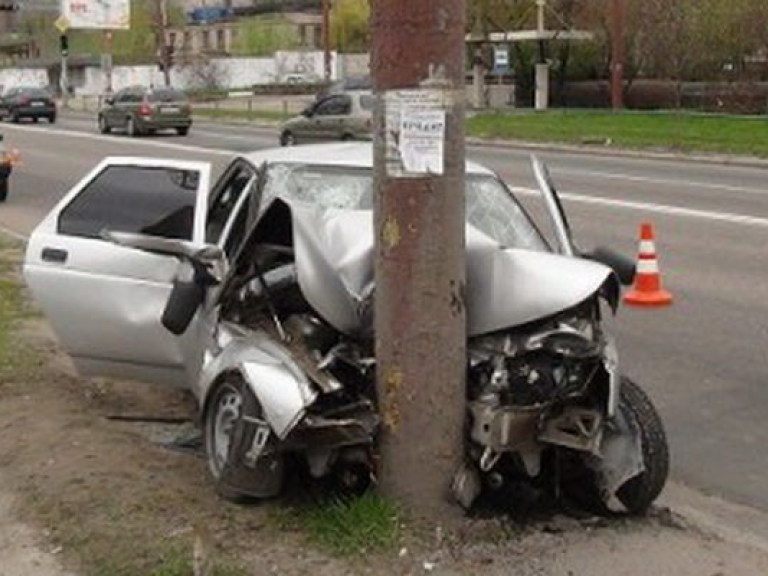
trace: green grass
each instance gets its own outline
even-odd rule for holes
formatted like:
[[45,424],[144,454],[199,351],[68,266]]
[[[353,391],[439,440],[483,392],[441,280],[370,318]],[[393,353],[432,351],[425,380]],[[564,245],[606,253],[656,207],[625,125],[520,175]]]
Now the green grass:
[[0,384],[12,381],[19,381],[32,376],[39,363],[38,354],[23,344],[17,336],[16,331],[20,322],[35,315],[34,311],[25,298],[22,284],[13,273],[16,268],[20,252],[11,244],[0,239]]
[[540,142],[557,142],[573,144],[598,143],[615,148],[646,149],[658,149],[691,152],[724,153],[768,157],[768,118],[761,116],[728,116],[671,112],[649,113],[631,112],[615,113],[608,111],[580,111],[519,112],[511,113],[483,113],[467,119],[467,135],[484,138],[493,138]]
[[390,501],[371,491],[357,498],[331,498],[295,509],[296,526],[306,533],[310,541],[318,547],[338,556],[361,556],[365,554],[389,550],[395,547],[398,538],[399,516],[397,507]]

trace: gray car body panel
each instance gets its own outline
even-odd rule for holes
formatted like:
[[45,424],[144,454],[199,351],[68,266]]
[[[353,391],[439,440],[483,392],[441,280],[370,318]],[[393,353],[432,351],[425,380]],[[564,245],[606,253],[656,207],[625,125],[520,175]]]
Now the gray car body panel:
[[[471,226],[467,226],[467,304],[468,337],[517,326],[547,317],[576,305],[593,295],[611,277],[612,271],[608,267],[592,261],[550,253],[515,249],[505,249],[492,239]],[[338,330],[350,334],[371,332],[374,258],[373,216],[371,212],[333,209],[320,210],[315,207],[293,203],[291,208],[298,279],[303,293],[312,306]]]

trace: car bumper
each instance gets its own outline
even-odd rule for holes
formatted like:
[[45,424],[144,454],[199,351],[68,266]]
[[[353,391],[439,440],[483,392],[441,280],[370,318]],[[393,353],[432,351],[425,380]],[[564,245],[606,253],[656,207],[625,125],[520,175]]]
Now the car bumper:
[[190,127],[192,124],[192,119],[188,117],[164,117],[160,115],[155,115],[147,118],[141,117],[137,117],[137,126],[144,130],[158,130],[163,129],[186,128]]
[[[56,115],[56,108],[54,107],[40,106],[42,107],[20,107],[15,109],[15,113],[20,117],[33,118],[48,118]],[[0,112],[1,113],[6,116],[10,115],[11,111],[9,109],[5,109]]]

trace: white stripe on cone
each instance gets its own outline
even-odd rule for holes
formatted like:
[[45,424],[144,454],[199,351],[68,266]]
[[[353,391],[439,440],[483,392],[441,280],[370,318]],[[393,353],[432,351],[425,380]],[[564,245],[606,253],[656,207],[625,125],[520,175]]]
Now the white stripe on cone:
[[640,254],[644,254],[648,255],[651,254],[655,254],[655,246],[653,240],[641,240],[639,244],[639,250]]
[[658,274],[659,272],[658,262],[655,259],[651,260],[642,259],[638,261],[636,269],[637,273],[642,274]]

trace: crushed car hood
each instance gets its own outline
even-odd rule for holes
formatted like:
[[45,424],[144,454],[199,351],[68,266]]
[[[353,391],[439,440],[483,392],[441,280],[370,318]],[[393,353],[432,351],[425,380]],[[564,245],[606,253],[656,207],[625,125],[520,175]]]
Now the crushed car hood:
[[[516,249],[506,249],[474,227],[467,225],[466,297],[468,335],[473,336],[513,327],[546,317],[576,305],[597,292],[613,273],[609,268],[596,262],[544,252]],[[339,331],[349,334],[371,334],[373,326],[374,250],[373,216],[371,211],[330,209],[290,202],[292,216],[294,249],[299,285],[306,299],[319,314]]]

